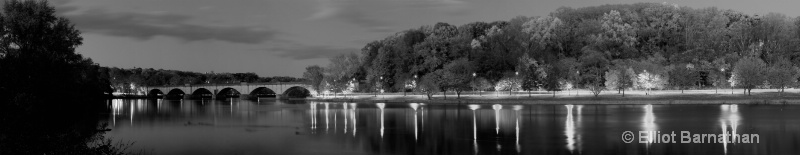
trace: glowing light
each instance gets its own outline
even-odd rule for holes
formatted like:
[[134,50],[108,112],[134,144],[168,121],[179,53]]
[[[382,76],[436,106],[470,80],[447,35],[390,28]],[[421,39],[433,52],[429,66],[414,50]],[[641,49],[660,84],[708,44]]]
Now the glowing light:
[[312,129],[316,129],[316,125],[317,121],[316,120],[317,116],[316,118],[317,104],[315,103],[311,103],[310,105],[310,109],[309,113],[311,114],[311,125],[312,123],[311,127]]
[[[652,105],[648,104],[643,107],[645,110],[645,115],[643,118],[643,125],[644,131],[656,131],[655,117],[653,112],[653,108]],[[656,134],[648,134],[648,142],[647,146],[649,150],[650,143],[654,142]]]
[[520,140],[519,136],[520,136],[519,132],[520,126],[519,124],[520,120],[519,121],[520,115],[521,117],[520,111],[522,108],[522,106],[520,105],[514,105],[513,107],[513,111],[514,109],[516,113],[515,122],[516,142],[516,149],[519,154],[521,152],[521,148],[519,144],[519,140]]
[[480,108],[480,105],[472,104],[468,105],[469,109],[472,110],[476,110]]
[[[731,131],[730,135],[736,135],[738,126],[741,119],[741,116],[738,110],[738,105],[734,104],[732,105],[721,105],[721,110],[720,121],[721,125],[722,133],[727,133],[727,129],[729,125],[731,129]],[[730,141],[734,142],[739,140],[741,138],[736,136],[729,137],[725,136],[727,137],[723,137],[724,142],[723,145],[724,151],[727,155],[727,142]]]
[[565,105],[567,109],[567,113],[565,125],[565,134],[567,138],[566,140],[567,142],[567,149],[571,152],[573,152],[575,148],[575,127],[573,119],[572,110],[574,106],[575,105]]
[[[727,150],[729,150],[727,148],[728,136],[722,136],[723,140],[723,143],[724,153],[727,154]],[[727,124],[723,121],[721,119],[721,123],[720,126],[723,134],[727,133]]]
[[133,126],[133,122],[134,116],[133,117],[134,110],[134,106],[132,102],[130,105],[130,125]]
[[475,110],[479,109],[480,107],[479,105],[471,104],[467,106],[472,110],[473,118],[473,135],[474,151],[476,155],[478,152],[477,135],[477,128],[476,115]]
[[323,104],[325,105],[325,118],[326,128],[326,132],[328,131],[329,127],[329,104],[327,103]]
[[380,125],[381,123],[380,132],[381,138],[383,138],[384,132],[384,112],[385,104],[383,103],[378,103],[376,104],[377,106],[380,110]]
[[409,106],[414,110],[418,110],[416,109],[420,106],[419,105],[418,103],[410,103]]
[[495,104],[492,106],[495,111],[495,116],[496,130],[496,134],[500,135],[499,134],[499,127],[500,119],[500,115],[499,111],[502,109],[502,105],[496,104]]
[[414,108],[414,130],[415,142],[418,138],[418,134],[417,119],[417,109],[419,105],[420,104],[415,103],[411,103],[410,105],[413,110]]
[[522,109],[524,107],[521,105],[515,105],[511,107],[513,108],[511,109],[518,111]]
[[352,130],[354,131],[352,131],[354,138],[356,134],[356,128],[357,130],[356,125],[357,124],[356,117],[356,103],[350,103],[351,107],[351,116],[353,120],[352,121],[352,126],[353,124]]

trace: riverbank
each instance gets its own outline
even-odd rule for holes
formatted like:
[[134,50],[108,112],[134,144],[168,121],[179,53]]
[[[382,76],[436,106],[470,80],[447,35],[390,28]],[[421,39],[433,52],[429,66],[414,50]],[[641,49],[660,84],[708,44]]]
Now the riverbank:
[[498,104],[563,104],[567,103],[572,104],[774,104],[782,105],[785,104],[800,104],[800,89],[786,89],[782,94],[774,89],[753,89],[751,95],[743,94],[743,89],[725,90],[686,90],[682,92],[679,90],[674,90],[652,91],[649,95],[642,91],[626,91],[624,96],[616,91],[604,91],[596,97],[587,90],[579,90],[556,92],[555,96],[550,92],[541,91],[529,92],[470,92],[462,93],[459,98],[453,93],[448,93],[446,97],[440,93],[429,100],[424,95],[408,93],[408,94],[397,93],[381,94],[348,94],[347,97],[341,96],[331,97],[329,96],[308,98],[304,100],[336,102],[365,102],[369,103],[392,102],[448,103],[471,104],[469,103]]

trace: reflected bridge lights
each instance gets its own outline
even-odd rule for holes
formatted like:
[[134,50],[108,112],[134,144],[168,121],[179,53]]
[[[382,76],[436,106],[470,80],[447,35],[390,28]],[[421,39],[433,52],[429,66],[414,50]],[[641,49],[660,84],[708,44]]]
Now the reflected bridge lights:
[[316,117],[317,113],[316,114],[317,110],[317,104],[315,103],[311,103],[310,106],[311,123],[311,126],[312,132],[315,128],[316,130],[316,123],[317,115]]
[[[353,131],[352,131],[354,138],[356,134],[356,127],[357,123],[356,118],[356,110],[357,104],[355,103],[351,103],[349,104],[351,107],[351,111],[349,112],[351,112],[350,116],[352,117],[352,122],[351,124],[353,125],[352,128]],[[345,119],[347,119],[346,117]]]
[[325,111],[324,109],[325,116],[326,132],[326,134],[329,128],[329,103],[324,103]]
[[[655,120],[655,116],[653,112],[653,105],[649,104],[643,107],[645,111],[645,114],[643,118],[643,122],[642,126],[644,131],[656,131],[657,125],[656,127]],[[651,143],[655,142],[656,134],[648,134],[647,143],[648,150]]]
[[410,103],[409,105],[414,111],[414,130],[415,142],[418,138],[418,134],[417,119],[417,109],[419,108],[419,104],[417,103]]
[[[728,133],[728,127],[730,127],[731,131],[730,135],[737,135],[737,128],[741,119],[741,116],[738,110],[738,104],[734,104],[730,105],[725,104],[721,105],[720,126],[723,135]],[[723,146],[725,154],[727,154],[727,146],[728,142],[739,142],[742,138],[739,136],[723,136]]]
[[348,123],[348,118],[349,120],[348,113],[349,115],[348,104],[346,103],[342,103],[343,112],[342,110],[342,112],[344,116],[344,128],[343,126],[344,130],[343,132],[346,134],[347,133]]
[[381,138],[383,138],[384,132],[384,115],[385,103],[376,103],[376,106],[379,108],[380,112],[380,132]]
[[572,111],[574,107],[574,105],[565,105],[566,109],[567,107],[567,112],[565,126],[565,136],[567,137],[566,142],[567,140],[567,146],[566,146],[569,151],[572,152],[575,150],[575,127],[573,119]]
[[473,117],[473,139],[476,140],[477,138],[477,133],[476,135],[477,130],[476,123],[476,115],[475,110],[479,109],[480,107],[480,105],[473,104],[469,104],[471,105],[468,105],[469,109],[472,111]]
[[473,116],[473,145],[475,154],[479,153],[478,152],[477,135],[476,115],[475,111],[480,108],[480,105],[473,104],[469,104],[468,107],[472,112]]
[[516,116],[515,123],[515,127],[516,143],[517,153],[521,152],[521,148],[519,143],[520,137],[519,131],[520,127],[520,120],[521,115],[520,111],[522,110],[523,106],[519,105],[515,105],[511,107],[515,112]]
[[[494,109],[495,113],[496,134],[498,137],[499,139],[499,132],[500,114],[500,110],[502,109],[502,105],[498,104],[495,104],[491,107]],[[502,146],[500,145],[500,141],[498,140],[496,145],[497,151],[500,151]]]
[[500,115],[500,110],[502,109],[502,105],[496,104],[495,103],[492,107],[495,111],[495,118],[496,130],[496,134],[499,135],[499,131]]

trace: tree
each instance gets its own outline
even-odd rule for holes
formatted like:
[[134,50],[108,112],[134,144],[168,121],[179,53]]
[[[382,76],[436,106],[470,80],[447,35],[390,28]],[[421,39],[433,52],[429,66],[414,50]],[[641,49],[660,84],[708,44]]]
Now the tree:
[[584,48],[583,54],[579,60],[581,64],[580,66],[581,74],[581,83],[586,87],[591,90],[596,98],[603,89],[603,82],[604,84],[603,74],[607,71],[607,67],[609,63],[604,54],[587,48]]
[[645,69],[642,73],[638,74],[637,81],[637,82],[640,86],[646,90],[646,95],[647,95],[651,94],[651,90],[655,88],[661,88],[666,83],[665,81],[660,75],[651,73],[646,70]]
[[537,61],[532,58],[526,53],[518,61],[517,69],[521,76],[521,89],[529,92],[529,98],[531,94],[530,91],[534,90],[539,89],[542,83],[541,82],[543,75],[547,75],[546,74]]
[[638,80],[636,80],[636,75],[630,67],[618,66],[606,72],[605,77],[606,81],[605,83],[607,88],[610,89],[615,89],[619,91],[622,91],[622,95],[624,98],[624,91],[625,89],[633,87],[634,82]]
[[98,127],[100,123],[98,116],[107,112],[105,107],[107,95],[112,93],[107,73],[101,72],[102,67],[75,51],[82,43],[81,32],[66,18],[57,16],[55,8],[46,1],[29,1],[9,0],[4,2],[0,22],[0,74],[0,123],[1,147],[0,154],[97,154],[101,152],[111,154],[123,154],[122,149],[110,144],[103,144],[106,127]]
[[556,91],[559,91],[562,86],[563,80],[564,80],[564,76],[567,72],[565,68],[564,67],[566,66],[562,66],[557,64],[555,65],[546,65],[545,70],[546,73],[544,79],[544,86],[546,90],[554,92],[553,93],[553,97],[555,97]]
[[697,82],[699,78],[695,71],[693,69],[693,65],[689,64],[685,64],[687,65],[679,65],[673,66],[673,68],[672,69],[668,71],[669,79],[669,84],[676,87],[681,90],[681,93],[683,93],[683,90],[687,89],[688,87],[692,86]]
[[782,59],[772,64],[768,69],[767,67],[766,74],[766,78],[770,85],[777,89],[781,92],[783,92],[785,87],[794,85],[797,81],[798,77],[800,77],[800,73],[797,67],[792,66],[787,59]]
[[416,79],[412,79],[406,80],[406,82],[404,84],[404,88],[403,93],[404,91],[404,96],[406,96],[406,90],[414,90],[417,86],[417,81],[419,81],[415,78]]
[[433,95],[441,91],[442,84],[443,80],[441,71],[436,71],[438,72],[434,72],[424,75],[422,79],[419,84],[420,84],[418,88],[417,86],[417,91],[425,94],[429,100],[431,99]]
[[360,68],[361,63],[358,55],[354,53],[350,53],[348,54],[344,54],[333,57],[330,60],[331,62],[327,68],[325,69],[326,73],[324,76],[327,82],[331,87],[331,91],[335,93],[341,93],[345,91],[352,91],[354,78],[356,73]]
[[322,85],[324,78],[324,68],[321,67],[316,65],[312,65],[314,66],[310,66],[306,67],[306,72],[303,73],[303,79],[304,77],[307,81],[308,79],[309,84],[314,91],[316,91],[317,95],[319,95],[322,91]]
[[627,23],[623,21],[622,15],[616,10],[611,10],[609,13],[605,13],[602,17],[600,25],[603,32],[594,36],[594,45],[598,50],[602,51],[613,58],[623,58],[636,56],[632,49],[637,40],[635,36],[635,31],[634,27]]
[[580,81],[579,72],[579,67],[580,65],[575,58],[564,58],[560,60],[559,61],[557,65],[563,67],[564,69],[563,77],[561,81],[562,88],[568,90],[575,88],[575,85]]
[[753,57],[744,57],[735,63],[733,70],[733,75],[731,78],[734,83],[747,91],[748,95],[750,95],[751,90],[757,86],[763,84],[765,80],[764,72],[766,65],[761,59]]
[[509,95],[513,94],[512,93],[512,91],[516,91],[521,90],[520,81],[522,81],[518,78],[514,76],[506,76],[496,83],[494,90],[495,89],[497,91],[509,91]]
[[495,90],[498,91],[509,91],[509,95],[512,95],[512,91],[517,91],[522,90],[521,86],[522,80],[517,73],[507,72],[504,77],[497,82],[495,86]]
[[444,73],[443,77],[445,84],[446,89],[450,89],[456,92],[458,98],[460,98],[461,91],[462,92],[470,89],[470,83],[472,80],[472,74],[474,73],[473,64],[466,59],[462,59],[456,60],[444,66]]
[[482,91],[493,88],[492,87],[492,85],[489,81],[482,77],[477,77],[477,78],[471,81],[470,86],[475,89],[479,91],[479,95],[481,95]]

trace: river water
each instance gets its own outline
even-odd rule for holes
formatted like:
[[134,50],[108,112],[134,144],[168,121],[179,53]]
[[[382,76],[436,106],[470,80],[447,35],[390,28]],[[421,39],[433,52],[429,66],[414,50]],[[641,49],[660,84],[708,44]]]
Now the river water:
[[[800,105],[738,105],[716,104],[694,105],[572,105],[568,103],[557,105],[468,104],[450,103],[446,104],[406,103],[355,103],[277,100],[263,99],[257,101],[233,99],[223,100],[176,100],[117,99],[109,101],[109,113],[106,120],[112,130],[105,135],[115,140],[134,143],[129,150],[158,154],[511,154],[800,154]],[[728,133],[739,137],[724,136],[717,142],[701,135]],[[690,132],[685,136],[699,135],[698,143],[689,138],[683,139],[681,131]],[[744,143],[744,135],[752,136],[749,143]],[[654,131],[651,137],[641,131]],[[634,134],[627,137],[623,135],[627,130]],[[685,140],[693,143],[680,143]],[[677,136],[670,136],[673,131]]]

